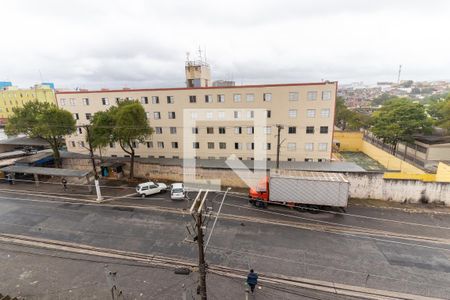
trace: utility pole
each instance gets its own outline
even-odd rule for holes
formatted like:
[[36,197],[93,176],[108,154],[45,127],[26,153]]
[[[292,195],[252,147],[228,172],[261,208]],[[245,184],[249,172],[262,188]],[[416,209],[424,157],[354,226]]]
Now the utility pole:
[[94,173],[94,180],[96,191],[97,197],[97,201],[101,201],[103,199],[101,193],[99,182],[99,176],[96,167],[96,165],[93,150],[91,139],[90,130],[90,125],[84,125],[83,127],[85,128],[86,132],[87,140],[89,148],[88,148],[90,155],[92,165]]
[[196,229],[197,237],[193,240],[197,239],[198,249],[198,258],[199,278],[199,282],[198,291],[201,297],[201,300],[207,300],[206,277],[206,266],[204,249],[203,220],[203,208],[208,194],[208,190],[205,191],[203,198],[201,196],[204,191],[200,189],[190,209],[190,212],[194,219],[196,223]]
[[276,125],[277,129],[277,151],[276,164],[276,168],[279,169],[279,162],[280,152],[281,144],[280,140],[281,130],[284,129],[284,126],[280,124],[278,124]]

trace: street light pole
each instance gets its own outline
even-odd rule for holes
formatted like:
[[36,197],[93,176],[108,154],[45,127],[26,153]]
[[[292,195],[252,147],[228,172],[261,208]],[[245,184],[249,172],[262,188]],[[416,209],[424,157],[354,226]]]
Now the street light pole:
[[284,127],[283,125],[278,124],[276,125],[277,129],[277,151],[276,164],[276,168],[279,169],[279,164],[280,152],[281,144],[280,139],[281,129],[285,128]]

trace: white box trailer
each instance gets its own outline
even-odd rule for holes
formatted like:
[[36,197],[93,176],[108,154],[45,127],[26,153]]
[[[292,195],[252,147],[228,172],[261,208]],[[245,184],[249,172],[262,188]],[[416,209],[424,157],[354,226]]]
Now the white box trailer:
[[323,206],[346,207],[348,202],[349,188],[349,183],[343,174],[339,173],[312,172],[288,170],[270,171],[269,182],[269,202],[277,202]]

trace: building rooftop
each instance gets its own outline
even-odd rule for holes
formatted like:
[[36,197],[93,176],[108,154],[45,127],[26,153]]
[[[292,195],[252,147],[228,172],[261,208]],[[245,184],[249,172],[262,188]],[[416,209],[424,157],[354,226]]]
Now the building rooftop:
[[125,92],[132,92],[155,91],[159,91],[182,90],[190,90],[225,89],[248,88],[278,87],[285,86],[299,86],[316,85],[320,85],[333,84],[338,82],[336,81],[326,81],[322,82],[300,83],[273,84],[261,84],[249,85],[227,86],[218,86],[198,87],[194,87],[190,88],[186,87],[170,88],[152,88],[132,89],[128,88],[120,89],[111,89],[89,90],[77,90],[73,91],[59,90],[56,91],[56,94],[71,94],[94,93],[105,93],[112,92],[110,93]]
[[44,140],[40,138],[19,137],[12,137],[4,140],[0,140],[0,145],[6,145],[25,146],[36,146],[49,147],[49,143]]
[[418,141],[427,144],[431,145],[436,144],[441,144],[450,143],[450,136],[436,136],[430,135],[432,136],[417,136],[413,137]]

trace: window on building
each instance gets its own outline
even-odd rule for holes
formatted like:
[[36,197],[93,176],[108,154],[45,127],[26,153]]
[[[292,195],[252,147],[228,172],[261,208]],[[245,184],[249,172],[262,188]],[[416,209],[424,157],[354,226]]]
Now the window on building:
[[254,112],[252,109],[251,111],[247,111],[247,119],[253,119],[254,117]]
[[291,118],[296,118],[297,116],[297,110],[295,109],[289,109],[288,112],[288,116]]
[[251,135],[254,134],[254,127],[247,127],[247,134]]
[[208,149],[214,149],[214,142],[208,142],[208,143],[207,146],[208,144]]
[[219,144],[219,148],[222,149],[226,149],[226,143],[224,142],[220,142]]
[[226,132],[226,131],[225,127],[219,127],[219,134],[225,134]]
[[193,127],[192,130],[192,134],[198,134],[199,132],[199,128],[197,127]]
[[71,98],[70,97],[69,102],[71,106],[75,106],[76,105],[76,101],[75,98]]
[[196,96],[194,95],[190,95],[189,98],[189,102],[192,103],[196,103]]
[[234,142],[234,149],[237,150],[241,150],[242,148],[242,143],[240,143],[236,142],[235,144]]
[[109,148],[115,148],[115,144],[111,142],[109,144]]
[[327,145],[329,144],[325,143],[319,143],[318,148],[319,151],[327,151],[328,146]]
[[306,134],[314,134],[315,130],[314,126],[307,126],[306,129]]
[[322,100],[331,100],[331,91],[322,91]]
[[207,112],[206,113],[206,118],[209,119],[213,119],[213,112],[209,111]]
[[91,113],[87,113],[85,114],[86,120],[90,120],[92,118],[92,114]]
[[268,102],[272,101],[272,94],[270,93],[264,93],[263,96],[263,101]]
[[294,162],[295,160],[295,158],[287,158],[287,161],[290,162]]
[[234,130],[235,134],[242,134],[242,127],[235,127]]
[[249,102],[253,102],[255,98],[255,95],[252,93],[248,94],[246,94],[246,101]]
[[171,119],[175,119],[176,117],[175,112],[168,112],[168,118]]
[[264,146],[263,149],[266,150],[271,150],[271,143],[267,143],[262,146]]
[[170,127],[170,134],[176,134],[177,132],[177,128],[175,127]]
[[305,143],[305,151],[313,151],[314,149],[314,144],[312,143]]
[[290,126],[288,129],[288,134],[296,134],[296,127],[294,126]]
[[60,99],[60,106],[65,106],[66,104],[66,100],[64,99]]
[[78,127],[77,130],[78,130],[78,134],[82,134],[83,132],[82,128],[80,127]]
[[234,102],[241,102],[241,94],[234,94],[233,97]]
[[85,143],[86,142],[82,141],[77,142],[79,143],[80,147],[83,147],[84,149],[85,145]]
[[163,132],[163,131],[162,127],[155,127],[155,133],[158,134],[162,134]]
[[163,149],[164,147],[164,142],[160,141],[158,141],[157,144],[158,148]]
[[321,117],[326,118],[330,117],[330,109],[321,109]]
[[148,104],[148,97],[144,96],[146,97],[141,97],[141,104]]
[[272,130],[271,126],[265,126],[263,129],[264,134],[271,134],[271,128]]
[[146,141],[147,148],[153,148],[153,142],[151,141],[147,142]]
[[145,112],[147,120],[148,119],[150,119],[150,112]]
[[198,117],[198,113],[196,112],[191,112],[191,118],[192,120],[196,120]]
[[71,147],[74,148],[76,147],[76,143],[73,141],[71,141]]
[[120,97],[116,97],[115,100],[116,104],[119,104],[121,100]]
[[241,112],[239,111],[234,111],[234,117],[235,119],[239,119],[241,116]]
[[214,128],[212,127],[207,127],[207,134],[213,134],[214,132]]
[[167,96],[167,104],[174,104],[174,96]]
[[161,115],[160,112],[154,112],[153,115],[155,120],[160,119],[161,119]]
[[178,142],[172,142],[171,144],[173,149],[178,149]]
[[137,143],[133,141],[131,144],[132,148],[138,148],[138,144]]
[[313,162],[313,159],[311,158],[305,158],[304,161],[307,162]]
[[108,106],[109,104],[109,99],[107,98],[102,98],[101,101],[102,101],[102,105],[104,106]]
[[246,143],[246,149],[249,150],[254,150],[254,143],[253,142],[251,143]]
[[328,132],[328,126],[320,126],[320,133],[323,134],[327,134]]
[[290,142],[291,143],[287,143],[287,150],[290,151],[295,151],[296,149],[296,143]]
[[225,112],[221,111],[219,111],[218,116],[219,119],[224,119],[225,117]]
[[193,149],[199,149],[200,147],[200,143],[198,142],[193,142]]
[[226,102],[225,101],[225,96],[224,94],[221,94],[217,95],[217,102],[222,103]]
[[74,113],[73,116],[75,120],[79,120],[79,114],[78,113]]
[[308,109],[307,112],[307,117],[310,118],[314,118],[316,114],[316,110],[314,109]]
[[205,103],[212,103],[213,102],[213,98],[212,95],[205,95]]
[[87,98],[82,98],[82,101],[83,105],[88,106],[89,106],[90,102],[89,104],[89,99]]
[[152,104],[159,104],[159,96],[152,96]]
[[317,91],[308,91],[307,94],[307,98],[309,101],[313,101],[317,99]]
[[289,98],[288,96],[289,101],[298,101],[299,99],[299,93],[297,92],[289,92]]

